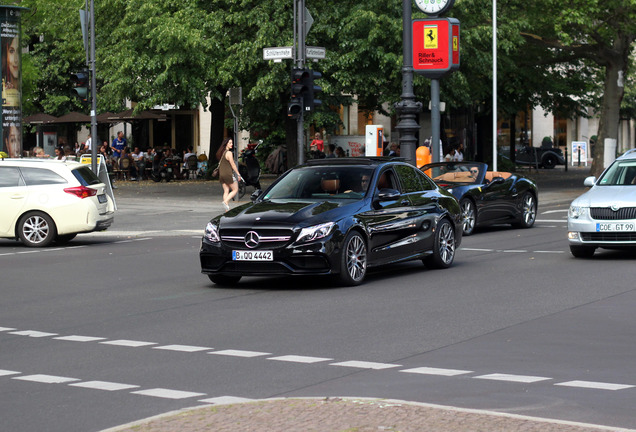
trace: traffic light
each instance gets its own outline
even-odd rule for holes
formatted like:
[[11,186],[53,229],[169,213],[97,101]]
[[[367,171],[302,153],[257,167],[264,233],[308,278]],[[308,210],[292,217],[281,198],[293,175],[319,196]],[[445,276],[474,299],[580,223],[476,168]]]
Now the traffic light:
[[79,98],[83,104],[88,104],[89,100],[89,70],[83,70],[83,71],[71,74],[71,80],[73,83],[73,94]]
[[297,119],[300,115],[303,109],[303,107],[302,98],[292,98],[291,102],[288,105],[288,117],[290,117],[294,119]]
[[322,75],[320,72],[314,71],[310,69],[306,69],[302,79],[302,83],[305,90],[303,97],[304,108],[305,112],[310,112],[322,104],[322,101],[316,98],[318,92],[322,91],[322,88],[315,83],[315,79],[320,79]]
[[315,99],[317,92],[322,91],[321,87],[317,86],[314,81],[322,76],[319,72],[304,68],[293,68],[291,76],[292,81],[291,90],[292,100],[288,107],[288,115],[296,119],[300,114],[298,104],[303,112],[310,112],[322,103],[319,99]]

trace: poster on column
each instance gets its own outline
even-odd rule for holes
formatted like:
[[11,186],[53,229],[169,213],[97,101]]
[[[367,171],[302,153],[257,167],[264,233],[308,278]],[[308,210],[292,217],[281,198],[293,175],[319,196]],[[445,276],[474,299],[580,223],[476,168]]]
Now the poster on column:
[[18,157],[22,156],[21,91],[21,59],[20,36],[20,18],[21,8],[6,6],[0,6],[0,52],[2,87],[2,150],[11,157]]

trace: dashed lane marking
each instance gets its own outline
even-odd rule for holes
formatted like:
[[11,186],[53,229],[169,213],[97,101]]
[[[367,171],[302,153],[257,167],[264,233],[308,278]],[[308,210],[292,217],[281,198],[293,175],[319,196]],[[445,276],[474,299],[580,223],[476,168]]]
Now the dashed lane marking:
[[430,375],[449,376],[454,376],[472,373],[474,371],[462,370],[449,369],[426,367],[419,367],[417,368],[401,370],[399,372]]
[[58,376],[42,374],[35,374],[33,375],[28,375],[24,376],[14,377],[11,379],[18,380],[29,381],[34,382],[52,384],[57,384],[70,382],[75,381],[79,381],[79,379],[67,377]]
[[344,361],[346,362],[331,363],[330,366],[338,366],[358,368],[378,370],[399,367],[402,365],[393,364],[381,363],[361,361]]
[[272,360],[279,361],[300,363],[309,364],[327,361],[333,361],[333,358],[327,358],[315,357],[292,355],[284,355],[286,356],[271,357],[266,360]]
[[229,349],[227,350],[214,351],[207,353],[209,354],[222,355],[227,356],[242,357],[247,358],[263,356],[271,355],[273,353],[269,353],[252,351],[236,350]]
[[175,399],[183,399],[195,397],[205,396],[205,393],[199,393],[184,391],[174,390],[162,388],[155,388],[153,389],[143,390],[131,392],[133,394],[156,397],[158,398]]
[[167,345],[163,346],[152,347],[154,348],[152,349],[165,350],[185,352],[194,352],[211,350],[214,348],[208,347],[195,346],[183,345]]
[[86,388],[101,390],[110,391],[114,391],[125,390],[135,388],[139,388],[139,386],[120,383],[109,382],[103,381],[86,381],[84,382],[69,384],[71,386]]
[[140,341],[128,340],[113,340],[111,341],[100,342],[98,343],[102,344],[131,347],[141,347],[153,345],[157,345],[155,344],[157,343]]
[[598,382],[582,381],[575,380],[561,383],[556,383],[555,386],[562,386],[582,388],[593,389],[610,390],[614,391],[618,390],[622,390],[635,387],[634,385],[630,385],[609,383]]
[[58,334],[56,333],[50,333],[31,330],[25,330],[23,331],[13,331],[8,333],[10,334],[37,338],[55,336]]
[[492,380],[513,382],[522,383],[531,383],[549,380],[553,378],[533,376],[517,375],[498,373],[494,373],[490,374],[473,377],[473,378],[478,379]]
[[[503,373],[492,373],[490,374],[469,377],[475,379],[522,383],[533,383],[555,379],[547,377],[509,374]],[[636,385],[575,380],[553,384],[557,386],[606,390],[623,390],[636,387]],[[448,369],[432,367],[418,367],[398,371],[400,372],[424,375],[434,375],[451,377],[475,373],[468,370]],[[376,370],[396,368],[403,365],[351,360],[342,362],[329,363],[328,366],[336,366]],[[196,397],[204,394],[165,389],[160,388],[140,391],[134,393],[158,397],[178,399],[189,397]],[[40,374],[11,377],[11,379],[45,383],[66,383],[81,380],[74,378]],[[129,384],[113,383],[101,381],[88,381],[68,385],[112,391],[140,387]],[[334,360],[330,358],[293,355],[284,355],[266,358],[270,360],[311,364]],[[212,354],[237,357],[259,357],[273,355],[270,353],[241,350],[226,349],[217,351],[210,351],[206,354]],[[151,342],[121,339],[97,342],[101,344],[131,347],[146,347],[158,344]],[[163,345],[152,348],[192,353],[211,350],[213,348],[187,345]],[[14,328],[0,327],[0,331],[9,332],[4,334],[13,334],[23,336],[41,338],[49,336],[54,336],[58,334],[31,330],[18,331]],[[57,340],[87,342],[104,340],[105,338],[71,335],[52,338]],[[0,369],[0,376],[20,375],[22,372]]]
[[105,340],[107,338],[97,337],[86,336],[74,335],[69,335],[71,336],[66,336],[56,337],[52,339],[68,341],[83,342],[92,342],[101,340]]
[[237,403],[248,402],[255,400],[253,399],[230,396],[221,396],[219,397],[210,398],[198,400],[200,402],[217,405],[224,405]]

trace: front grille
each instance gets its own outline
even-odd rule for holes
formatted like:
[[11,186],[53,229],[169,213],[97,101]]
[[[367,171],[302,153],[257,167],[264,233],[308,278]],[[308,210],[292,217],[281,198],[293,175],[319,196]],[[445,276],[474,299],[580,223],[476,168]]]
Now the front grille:
[[245,237],[248,232],[253,231],[257,233],[259,238],[259,243],[255,250],[262,249],[268,250],[283,247],[288,243],[292,235],[292,231],[283,229],[225,229],[220,232],[221,239],[226,246],[233,248],[240,248],[242,249],[246,247],[245,241]]
[[636,232],[596,232],[592,233],[581,233],[581,237],[584,242],[636,242]]
[[636,219],[636,207],[630,207],[620,208],[617,212],[609,208],[596,208],[592,207],[590,210],[590,214],[593,219],[598,220],[623,220]]
[[292,273],[291,269],[279,262],[252,262],[232,261],[228,261],[220,271],[242,273],[247,275],[252,274],[288,274]]

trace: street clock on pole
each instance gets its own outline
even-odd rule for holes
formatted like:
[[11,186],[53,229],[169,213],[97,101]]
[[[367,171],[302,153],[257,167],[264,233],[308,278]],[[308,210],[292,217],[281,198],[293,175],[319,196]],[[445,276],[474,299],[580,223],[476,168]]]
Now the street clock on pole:
[[450,9],[454,3],[455,0],[414,0],[419,9],[425,13],[430,16],[438,16]]

